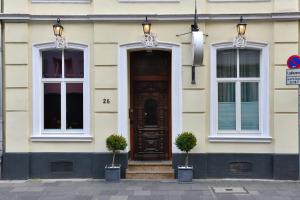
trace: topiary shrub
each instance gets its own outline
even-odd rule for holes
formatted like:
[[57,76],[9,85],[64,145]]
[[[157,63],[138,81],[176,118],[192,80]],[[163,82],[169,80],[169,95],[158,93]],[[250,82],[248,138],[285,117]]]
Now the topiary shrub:
[[184,152],[186,152],[185,165],[185,167],[188,167],[188,153],[195,147],[197,143],[197,139],[196,138],[193,134],[192,132],[183,132],[176,138],[176,142],[175,143],[178,149],[179,149]]
[[127,148],[127,143],[125,138],[123,136],[115,134],[111,134],[106,140],[106,145],[107,149],[113,152],[112,167],[114,167],[115,163],[115,159],[116,153],[122,150],[125,150],[126,146]]

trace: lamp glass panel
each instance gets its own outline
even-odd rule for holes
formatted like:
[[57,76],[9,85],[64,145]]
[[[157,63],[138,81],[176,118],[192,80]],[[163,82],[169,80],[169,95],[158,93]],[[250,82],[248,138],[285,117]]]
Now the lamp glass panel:
[[240,35],[244,35],[246,31],[246,24],[238,24],[237,30],[238,28],[238,34]]
[[143,24],[143,30],[145,34],[146,34],[150,33],[151,25],[152,24]]

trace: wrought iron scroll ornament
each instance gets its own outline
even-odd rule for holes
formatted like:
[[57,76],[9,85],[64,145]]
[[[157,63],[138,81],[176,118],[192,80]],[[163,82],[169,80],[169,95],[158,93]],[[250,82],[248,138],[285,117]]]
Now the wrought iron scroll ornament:
[[56,36],[55,42],[53,43],[55,43],[55,47],[59,49],[62,49],[67,48],[68,45],[67,44],[66,38],[62,36]]
[[151,48],[157,46],[158,44],[157,37],[155,33],[149,32],[151,33],[144,34],[144,39],[142,40],[142,44],[147,48]]
[[233,41],[233,47],[236,48],[245,48],[247,46],[247,42],[246,37],[242,35],[239,35],[235,37]]

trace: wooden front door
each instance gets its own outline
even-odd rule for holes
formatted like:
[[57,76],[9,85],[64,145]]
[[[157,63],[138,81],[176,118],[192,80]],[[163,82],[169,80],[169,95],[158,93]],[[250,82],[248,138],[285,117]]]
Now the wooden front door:
[[131,53],[131,111],[131,129],[132,133],[131,136],[132,158],[136,160],[164,160],[170,158],[170,111],[170,73],[171,57],[169,52],[161,51],[153,51],[151,52],[141,51]]

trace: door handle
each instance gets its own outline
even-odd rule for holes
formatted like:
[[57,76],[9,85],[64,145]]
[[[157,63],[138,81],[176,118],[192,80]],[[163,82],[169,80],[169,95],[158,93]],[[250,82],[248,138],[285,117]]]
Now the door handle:
[[129,110],[129,119],[132,120],[133,120],[133,109],[131,107]]

